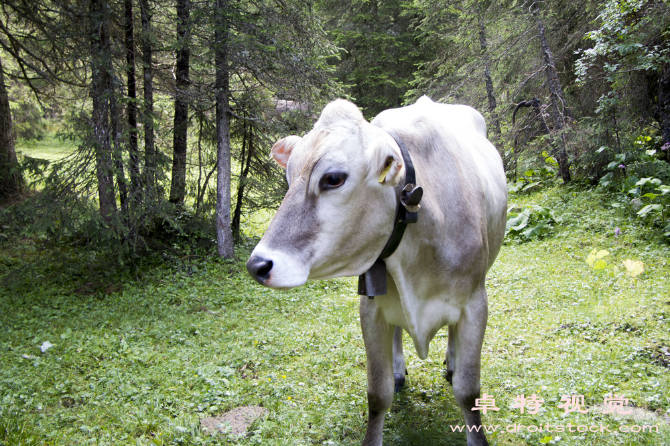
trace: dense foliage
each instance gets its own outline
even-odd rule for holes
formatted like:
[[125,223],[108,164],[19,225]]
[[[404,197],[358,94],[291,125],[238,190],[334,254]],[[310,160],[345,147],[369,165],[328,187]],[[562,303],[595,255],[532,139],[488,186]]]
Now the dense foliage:
[[[670,61],[668,39],[670,8],[667,1],[624,0],[567,2],[461,0],[401,1],[362,0],[302,2],[226,1],[211,2],[127,0],[75,3],[52,0],[4,2],[0,18],[0,57],[6,81],[0,87],[12,112],[3,117],[4,141],[40,139],[55,133],[76,143],[74,155],[50,164],[26,155],[17,162],[13,145],[3,142],[0,164],[7,192],[24,188],[20,172],[42,191],[14,209],[12,216],[19,226],[47,233],[50,240],[75,237],[122,255],[149,247],[148,238],[199,227],[200,236],[214,238],[212,216],[232,215],[223,224],[231,233],[218,233],[218,244],[240,236],[240,222],[258,210],[275,208],[287,187],[281,172],[268,158],[269,147],[279,136],[307,131],[325,101],[344,94],[356,102],[369,119],[386,108],[401,106],[426,93],[436,101],[466,103],[480,110],[488,119],[490,138],[501,152],[513,194],[548,185],[558,178],[625,194],[612,198],[623,206],[639,198],[624,188],[645,178],[670,185]],[[646,207],[641,219],[662,229],[667,226],[663,188],[647,190],[639,197]]]

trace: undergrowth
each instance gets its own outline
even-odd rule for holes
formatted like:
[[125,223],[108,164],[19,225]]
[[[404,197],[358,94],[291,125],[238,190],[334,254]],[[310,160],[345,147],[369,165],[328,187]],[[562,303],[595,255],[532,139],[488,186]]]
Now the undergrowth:
[[[58,265],[58,251],[44,252],[30,240],[0,241],[0,444],[103,444],[186,445],[225,444],[230,439],[205,435],[198,420],[244,405],[261,405],[271,413],[253,424],[249,435],[236,444],[293,445],[360,444],[367,417],[365,355],[358,319],[358,300],[353,279],[318,281],[284,293],[260,287],[247,275],[244,263],[256,238],[238,247],[237,260],[227,262],[175,245],[138,267],[105,271],[85,262],[86,250],[73,245]],[[654,230],[623,210],[611,207],[608,196],[562,187],[510,197],[510,204],[546,206],[562,221],[539,239],[507,242],[488,276],[489,321],[482,354],[482,392],[492,396],[500,410],[483,414],[483,423],[502,427],[487,437],[492,445],[669,445],[670,383],[667,356],[670,340],[669,250]],[[427,361],[418,360],[406,335],[405,348],[409,373],[405,390],[396,397],[385,426],[385,445],[464,445],[466,434],[453,431],[463,421],[450,387],[443,377],[447,334],[445,328],[436,335]],[[604,425],[615,431],[621,426],[658,425],[658,432],[509,432],[508,425]],[[596,412],[608,394],[624,395],[635,413],[617,416]],[[516,396],[540,395],[546,401],[537,415],[512,408]],[[561,397],[583,394],[588,413],[563,413]],[[607,251],[606,261],[620,269],[596,270],[587,260],[592,250]],[[634,276],[622,265],[627,259],[643,263],[643,273]]]

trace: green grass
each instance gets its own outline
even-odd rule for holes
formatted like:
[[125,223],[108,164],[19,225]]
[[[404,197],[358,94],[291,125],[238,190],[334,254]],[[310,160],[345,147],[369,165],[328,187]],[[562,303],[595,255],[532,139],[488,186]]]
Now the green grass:
[[20,154],[53,162],[61,159],[72,153],[76,148],[76,144],[71,141],[67,141],[56,138],[53,134],[49,134],[47,137],[41,140],[29,140],[31,141],[19,140],[17,143],[16,151]]
[[[29,263],[40,255],[37,248],[0,245],[0,403],[0,445],[39,444],[186,444],[226,444],[230,439],[203,434],[198,420],[243,405],[264,405],[271,413],[253,425],[251,435],[236,444],[293,445],[360,444],[367,417],[365,355],[358,319],[358,302],[353,278],[315,282],[286,293],[260,287],[247,276],[243,263],[252,246],[239,247],[237,262],[220,262],[210,258],[166,258],[163,265],[145,271],[133,280],[109,277],[102,293],[88,294],[84,276],[61,273],[63,267],[33,268]],[[483,416],[484,423],[503,427],[488,437],[492,445],[641,445],[670,445],[670,377],[664,348],[670,347],[669,249],[634,219],[603,206],[598,194],[554,188],[528,196],[510,198],[510,203],[547,205],[565,220],[547,239],[505,245],[488,278],[490,317],[483,350],[482,391],[494,396],[500,410]],[[446,329],[433,340],[427,361],[419,361],[407,336],[405,345],[409,374],[405,390],[397,396],[386,420],[385,445],[464,445],[466,434],[451,431],[463,421],[443,374]],[[607,393],[622,394],[649,419],[645,421],[594,413],[565,415],[558,407],[563,394],[582,394],[589,409],[602,404]],[[513,433],[504,428],[515,423],[527,425],[553,424],[604,425],[615,431],[620,425],[659,425],[659,433]],[[539,414],[531,415],[511,408],[515,395],[536,393],[546,401]],[[593,248],[610,250],[609,262],[622,270],[597,272],[584,261]],[[621,262],[628,259],[644,261],[645,273],[635,278],[626,275]],[[43,354],[39,348],[46,340],[56,345]]]

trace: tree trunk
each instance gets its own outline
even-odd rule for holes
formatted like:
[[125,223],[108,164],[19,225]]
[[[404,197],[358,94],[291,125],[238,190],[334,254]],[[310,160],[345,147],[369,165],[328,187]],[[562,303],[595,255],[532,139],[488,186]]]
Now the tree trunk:
[[564,128],[564,115],[568,117],[570,116],[566,103],[562,88],[556,70],[552,52],[548,43],[544,27],[539,9],[539,0],[534,0],[531,7],[532,12],[536,19],[545,66],[545,71],[548,85],[551,95],[551,103],[550,110],[554,123],[554,130],[559,132],[559,143],[554,140],[554,144],[559,146],[552,151],[556,154],[557,162],[559,166],[559,174],[565,183],[571,181],[569,160],[567,154],[564,133],[560,131]]
[[177,11],[178,21],[177,26],[178,44],[175,74],[176,80],[174,123],[173,156],[172,177],[171,181],[170,202],[183,205],[186,193],[186,169],[187,147],[188,113],[188,105],[187,92],[189,81],[189,63],[190,55],[189,42],[190,34],[189,30],[190,10],[189,0],[177,0]]
[[487,50],[488,48],[486,37],[485,26],[483,19],[480,12],[479,22],[480,32],[479,30],[480,46],[481,52],[484,62],[484,74],[489,107],[489,113],[490,113],[495,142],[501,142],[501,133],[500,124],[496,112],[497,107],[492,79],[490,72],[490,58]]
[[2,62],[0,58],[0,202],[6,199],[10,196],[20,192],[24,189],[24,181],[16,155],[12,119],[10,108],[8,95],[5,83]]
[[152,196],[156,195],[156,178],[155,171],[156,167],[155,156],[154,130],[153,115],[153,80],[151,22],[152,11],[149,6],[149,0],[140,0],[142,31],[142,47],[143,81],[144,107],[142,116],[144,131],[144,153],[145,157],[144,174],[145,187],[144,196],[148,194]]
[[216,0],[216,5],[215,52],[216,78],[215,82],[216,100],[217,165],[217,197],[216,220],[217,242],[219,256],[228,259],[233,258],[234,254],[230,215],[231,193],[231,156],[229,106],[229,97],[228,36],[228,25],[226,15],[227,0]]
[[242,170],[239,178],[238,185],[236,205],[233,213],[232,226],[232,232],[234,240],[239,240],[240,234],[241,212],[244,197],[244,193],[252,159],[254,153],[253,140],[253,125],[248,126],[243,124],[243,143],[241,161],[242,159]]
[[123,134],[118,105],[117,97],[115,95],[110,98],[110,113],[112,133],[112,154],[114,162],[116,181],[120,199],[121,208],[125,211],[128,205],[128,191],[123,160]]
[[665,64],[662,68],[660,75],[658,96],[659,124],[661,129],[662,145],[661,150],[664,154],[664,159],[668,162],[670,162],[670,64]]
[[133,0],[125,0],[125,43],[126,57],[127,91],[129,100],[126,111],[127,115],[127,121],[129,128],[129,137],[128,144],[130,168],[130,196],[133,201],[138,200],[137,194],[140,189],[140,172],[138,146],[137,121],[137,106],[136,83],[134,29],[133,6]]
[[108,16],[107,11],[109,6],[102,0],[91,0],[89,5],[90,9],[91,57],[91,82],[93,142],[96,158],[96,174],[98,182],[98,191],[101,215],[105,221],[109,222],[116,210],[116,201],[113,180],[113,170],[111,141],[110,110],[110,99],[114,94],[111,81],[111,52],[109,39]]

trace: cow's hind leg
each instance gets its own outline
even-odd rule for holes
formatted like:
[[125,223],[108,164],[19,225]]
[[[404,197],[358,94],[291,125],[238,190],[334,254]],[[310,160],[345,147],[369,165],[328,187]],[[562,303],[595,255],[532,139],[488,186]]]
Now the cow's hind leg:
[[448,382],[452,384],[455,362],[455,352],[454,339],[455,337],[454,328],[451,324],[448,328],[448,344],[444,363],[446,366],[445,373],[445,377]]
[[394,331],[393,340],[393,370],[395,385],[395,392],[397,393],[401,391],[405,383],[405,377],[407,374],[406,364],[403,352],[403,345],[402,341],[403,331],[402,327],[396,326]]
[[385,415],[393,400],[394,390],[393,359],[393,345],[394,326],[387,323],[375,301],[363,295],[361,299],[360,312],[361,324],[367,359],[368,401],[369,417],[363,446],[382,446],[383,428]]
[[481,350],[487,319],[487,297],[483,284],[471,297],[467,305],[463,310],[459,321],[454,327],[455,364],[453,371],[453,392],[456,400],[461,409],[468,427],[467,436],[467,446],[479,446],[488,445],[481,423],[480,412],[471,410],[476,406],[476,399],[480,397]]

